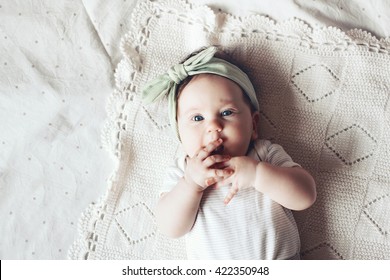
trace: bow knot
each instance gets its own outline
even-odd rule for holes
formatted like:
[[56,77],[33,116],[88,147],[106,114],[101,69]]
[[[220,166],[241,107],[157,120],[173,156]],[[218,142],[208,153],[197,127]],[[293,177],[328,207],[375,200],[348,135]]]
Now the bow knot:
[[167,73],[160,76],[156,78],[147,84],[143,90],[142,98],[145,103],[149,103],[154,102],[164,96],[168,95],[169,99],[173,100],[176,93],[177,85],[190,75],[197,74],[198,71],[205,71],[205,67],[207,70],[208,63],[213,57],[217,50],[217,47],[210,47],[200,52],[186,60],[184,63],[176,65],[170,68]]
[[184,79],[188,77],[188,74],[183,64],[179,64],[170,68],[167,72],[168,75],[171,80],[176,84],[180,84]]

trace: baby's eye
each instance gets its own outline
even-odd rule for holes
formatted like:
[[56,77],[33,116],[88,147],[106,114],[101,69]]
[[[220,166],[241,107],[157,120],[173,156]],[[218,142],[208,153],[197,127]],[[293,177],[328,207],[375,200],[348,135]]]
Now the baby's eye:
[[192,120],[198,122],[204,120],[204,118],[202,116],[198,115],[197,115],[193,117]]
[[234,113],[230,110],[226,110],[222,112],[221,115],[224,116],[229,116],[233,114]]

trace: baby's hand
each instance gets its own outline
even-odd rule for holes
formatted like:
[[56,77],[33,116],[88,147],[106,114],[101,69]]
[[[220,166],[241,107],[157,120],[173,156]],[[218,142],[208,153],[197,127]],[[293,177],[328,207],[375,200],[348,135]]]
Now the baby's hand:
[[235,172],[231,176],[217,184],[216,187],[224,186],[225,185],[232,184],[232,185],[227,195],[224,200],[224,204],[228,204],[234,196],[239,190],[248,188],[253,187],[256,179],[256,169],[258,162],[252,158],[245,156],[240,157],[235,157],[226,162],[225,163],[226,168]]
[[[200,149],[196,155],[191,158],[187,158],[187,164],[184,177],[186,181],[190,184],[194,183],[199,186],[201,191],[212,185],[225,179],[230,176],[234,172],[230,169],[223,168],[223,163],[230,160],[230,156],[224,155],[210,155],[217,147],[221,145],[223,141],[222,139],[219,139],[210,143],[206,146]],[[220,164],[221,168],[217,168],[215,167]]]

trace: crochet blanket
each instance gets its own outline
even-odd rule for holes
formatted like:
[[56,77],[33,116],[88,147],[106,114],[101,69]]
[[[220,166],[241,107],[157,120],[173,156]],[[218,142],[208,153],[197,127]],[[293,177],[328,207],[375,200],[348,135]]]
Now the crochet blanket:
[[111,179],[109,189],[99,203],[90,206],[82,217],[79,227],[80,235],[68,254],[73,259],[185,259],[184,239],[175,240],[164,237],[156,228],[154,211],[158,197],[159,186],[164,175],[164,170],[179,152],[179,145],[170,127],[167,115],[166,100],[145,107],[140,100],[140,93],[144,84],[202,46],[218,45],[236,60],[240,61],[253,82],[258,94],[261,118],[259,126],[261,137],[282,145],[291,156],[314,176],[317,184],[318,197],[316,203],[307,210],[294,213],[299,228],[302,244],[301,253],[302,259],[390,259],[390,188],[390,109],[389,101],[390,87],[390,39],[378,39],[361,30],[342,31],[334,28],[313,29],[298,19],[278,23],[269,18],[257,15],[242,18],[227,14],[214,12],[206,6],[195,6],[179,0],[161,1],[141,1],[133,12],[131,29],[121,42],[122,59],[115,72],[117,88],[112,94],[107,107],[109,117],[104,133],[104,143],[117,160],[117,167]]

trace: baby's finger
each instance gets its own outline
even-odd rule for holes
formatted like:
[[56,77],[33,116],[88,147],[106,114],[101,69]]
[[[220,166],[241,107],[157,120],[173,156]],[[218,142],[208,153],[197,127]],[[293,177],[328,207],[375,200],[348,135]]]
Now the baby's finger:
[[205,184],[207,187],[217,183],[224,180],[229,177],[234,173],[234,171],[229,169],[212,169],[214,170],[210,170],[211,174],[212,175],[205,180]]
[[223,178],[222,176],[220,181],[219,179],[215,186],[217,188],[230,185],[233,181],[234,180],[234,176],[231,176],[234,174],[234,170],[229,168],[225,168],[226,172],[224,177]]
[[226,178],[221,178],[223,179],[219,181],[215,184],[215,188],[217,189],[221,187],[227,186],[231,183],[232,177],[228,177]]
[[212,178],[207,178],[205,181],[205,186],[208,187],[216,183],[216,178],[214,177],[210,177]]
[[228,155],[210,155],[212,156],[208,156],[203,162],[204,166],[206,167],[210,167],[218,163],[220,163],[225,162],[230,160],[232,158]]
[[[227,169],[211,169],[207,172],[211,173],[209,177],[224,178],[222,179],[226,178],[230,176],[234,173],[234,170],[226,168]],[[218,181],[220,181],[219,179]]]
[[197,155],[196,155],[199,159],[203,160],[207,158],[210,154],[212,152],[219,146],[222,144],[223,140],[220,138],[215,141],[213,141],[201,149],[199,151]]
[[224,200],[224,204],[227,205],[233,198],[238,192],[239,189],[238,188],[236,185],[233,185],[226,196]]

